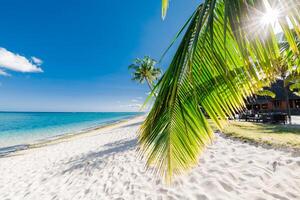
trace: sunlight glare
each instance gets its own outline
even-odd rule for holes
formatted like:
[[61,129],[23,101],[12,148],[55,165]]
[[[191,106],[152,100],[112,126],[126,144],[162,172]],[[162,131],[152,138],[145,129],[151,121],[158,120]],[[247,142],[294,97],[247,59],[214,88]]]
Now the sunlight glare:
[[268,9],[266,13],[263,16],[261,22],[264,25],[274,25],[278,20],[279,14],[278,10],[274,9],[270,9],[272,8]]

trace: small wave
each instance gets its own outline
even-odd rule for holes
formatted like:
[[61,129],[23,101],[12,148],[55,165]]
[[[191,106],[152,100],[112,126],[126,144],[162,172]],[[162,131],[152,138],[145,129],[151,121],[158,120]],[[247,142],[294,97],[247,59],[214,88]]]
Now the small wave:
[[6,156],[11,153],[21,150],[24,150],[29,148],[29,145],[27,144],[20,144],[22,145],[17,145],[1,148],[0,149],[0,157],[2,157]]

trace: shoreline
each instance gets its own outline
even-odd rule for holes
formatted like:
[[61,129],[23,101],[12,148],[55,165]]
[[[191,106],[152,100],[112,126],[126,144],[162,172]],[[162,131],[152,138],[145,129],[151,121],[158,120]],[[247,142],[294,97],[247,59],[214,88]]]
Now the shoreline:
[[145,117],[145,114],[137,114],[139,115],[118,120],[113,120],[109,122],[106,122],[97,126],[81,129],[83,130],[78,130],[78,132],[72,132],[49,137],[43,139],[37,140],[31,143],[27,143],[9,146],[1,148],[0,149],[0,159],[2,158],[14,156],[18,155],[23,151],[39,148],[50,145],[58,144],[59,143],[68,141],[73,139],[95,134],[97,134],[96,131],[102,131],[106,129],[112,129],[127,123],[132,120],[133,120]]
[[[97,126],[82,129],[77,132],[72,132],[58,135],[50,137],[43,139],[37,140],[34,142],[21,144],[0,148],[0,159],[7,157],[16,156],[20,153],[24,151],[39,148],[50,145],[53,145],[71,140],[78,138],[81,138],[87,136],[91,136],[95,134],[99,131],[110,130],[126,124],[127,123],[132,120],[137,120],[141,118],[145,118],[147,114],[137,114],[139,115],[118,120],[113,120],[109,122],[106,122]],[[218,131],[215,131],[215,135],[219,135],[219,136],[224,138],[257,147],[261,147],[269,150],[270,149],[291,153],[298,157],[300,156],[300,148],[296,148],[285,146],[281,146],[264,142],[264,141],[259,142],[248,138],[243,138],[237,137],[232,134],[229,134]],[[7,151],[4,150],[7,149]]]
[[217,133],[214,141],[199,158],[199,164],[180,176],[174,177],[172,186],[165,184],[162,177],[155,176],[152,171],[145,168],[146,161],[137,154],[138,146],[137,132],[145,116],[138,116],[132,119],[106,126],[87,133],[73,136],[42,145],[2,158],[0,168],[2,175],[0,182],[0,199],[22,199],[26,200],[37,199],[72,199],[76,200],[97,199],[166,199],[183,200],[204,199],[208,200],[231,199],[274,199],[279,196],[283,199],[300,199],[298,186],[300,182],[300,157],[295,157],[290,153],[248,144],[221,137]]

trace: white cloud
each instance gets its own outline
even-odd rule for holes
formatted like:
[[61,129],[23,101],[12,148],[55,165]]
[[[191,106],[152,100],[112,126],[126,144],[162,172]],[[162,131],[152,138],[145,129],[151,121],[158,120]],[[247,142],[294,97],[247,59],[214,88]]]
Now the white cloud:
[[31,58],[33,62],[37,65],[40,65],[44,62],[42,60],[36,57],[32,56]]
[[142,104],[136,103],[132,104],[122,105],[119,105],[119,107],[128,108],[135,108],[140,109],[142,106]]
[[130,104],[126,106],[133,108],[137,108],[140,109],[142,106],[142,104],[141,104],[135,103],[137,104]]
[[11,75],[4,71],[0,69],[0,75],[3,76],[11,76]]
[[136,103],[140,102],[140,101],[136,99],[132,99],[131,102]]
[[[0,46],[0,68],[2,68],[14,71],[21,72],[43,72],[43,70],[37,65],[40,65],[42,61],[39,59],[34,61],[34,58],[36,59],[38,58],[33,57],[32,58],[33,62],[32,62],[25,57],[15,53],[9,51],[4,48],[1,48]],[[4,72],[3,70],[0,71]],[[38,61],[39,63],[39,64],[37,63]]]

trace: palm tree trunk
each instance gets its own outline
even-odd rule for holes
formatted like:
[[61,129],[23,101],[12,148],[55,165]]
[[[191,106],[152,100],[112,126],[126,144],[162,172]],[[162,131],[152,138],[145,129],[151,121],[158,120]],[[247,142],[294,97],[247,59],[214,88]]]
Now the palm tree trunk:
[[[153,91],[153,87],[149,80],[146,78],[146,81],[151,91],[152,93]],[[154,93],[156,92],[153,93],[155,98],[158,96]]]
[[288,117],[288,123],[291,124],[291,113],[289,101],[289,92],[287,87],[289,86],[285,86],[284,81],[285,83],[285,79],[283,79],[283,84],[284,92],[286,103],[286,109]]

